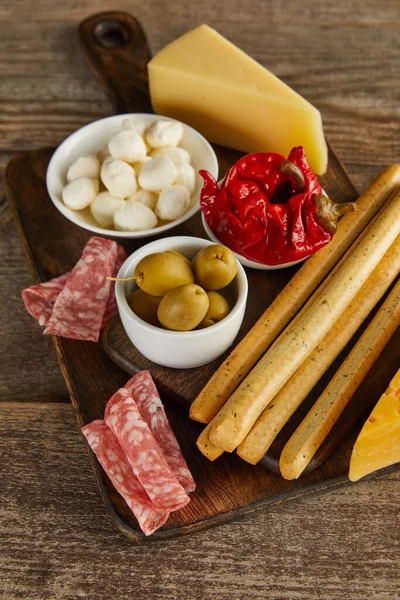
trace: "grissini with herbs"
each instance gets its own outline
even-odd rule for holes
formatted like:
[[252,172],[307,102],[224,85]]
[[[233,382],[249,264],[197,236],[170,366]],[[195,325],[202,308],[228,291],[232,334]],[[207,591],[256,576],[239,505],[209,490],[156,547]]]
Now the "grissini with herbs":
[[359,291],[397,237],[400,233],[400,192],[398,192],[381,212],[368,233],[322,293],[304,315],[286,335],[268,351],[229,399],[213,420],[209,440],[224,450],[231,452],[242,442],[262,412],[284,385],[324,338],[337,320]]
[[328,434],[392,335],[400,324],[400,280],[394,288],[368,327],[315,404],[291,437],[282,451],[280,462],[280,469],[282,476],[286,479],[297,479],[304,470]]
[[398,237],[355,297],[324,339],[289,380],[260,416],[243,442],[239,445],[237,452],[241,458],[254,465],[261,460],[281,430],[313,388],[320,378],[344,348],[374,307],[379,301],[400,272],[400,237]]
[[[375,305],[398,273],[398,257],[400,241],[397,239],[395,243],[388,251],[378,266],[328,335],[312,354],[296,372],[263,412],[244,441],[238,446],[238,453],[245,461],[255,464],[263,457],[279,432],[310,391],[329,365],[340,352]],[[375,221],[375,217],[313,294],[305,305],[278,338],[275,345],[290,331],[316,300],[368,232]],[[223,450],[210,440],[211,422],[205,428],[197,439],[197,447],[211,462],[223,455]]]
[[[335,266],[329,274],[321,283],[302,308],[296,315],[275,341],[274,344],[278,343],[306,312],[309,308],[317,299],[332,279],[368,233],[370,229],[374,224],[379,215],[374,215],[372,219]],[[210,461],[214,461],[223,454],[223,450],[210,440],[210,434],[212,427],[212,423],[209,423],[201,433],[196,442],[199,449]],[[269,405],[266,411],[272,410],[273,414],[278,414],[275,409]],[[285,419],[284,413],[278,418],[281,420]],[[397,191],[392,192],[393,197]],[[290,406],[288,403],[287,407],[288,411]],[[274,431],[276,426],[272,425]]]
[[213,461],[220,457],[225,451],[219,447],[210,440],[210,434],[212,426],[212,422],[205,427],[199,436],[196,442],[197,447],[208,460]]
[[192,404],[190,410],[190,418],[203,423],[209,423],[242,381],[322,281],[351,245],[367,224],[384,204],[395,188],[400,185],[400,165],[392,165],[381,172],[358,199],[356,203],[356,211],[346,214],[339,222],[336,234],[330,243],[308,259],[297,272],[274,301],[263,314],[250,331],[235,348],[214,374]]

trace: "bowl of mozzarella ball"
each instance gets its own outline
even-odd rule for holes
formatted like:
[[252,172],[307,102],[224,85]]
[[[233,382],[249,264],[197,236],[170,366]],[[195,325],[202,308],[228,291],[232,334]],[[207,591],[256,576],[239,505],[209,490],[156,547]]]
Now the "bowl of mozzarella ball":
[[151,114],[126,114],[101,119],[83,127],[68,137],[56,150],[48,166],[46,182],[49,195],[57,209],[72,222],[94,233],[126,238],[138,238],[156,235],[175,227],[191,217],[199,210],[199,200],[202,180],[198,173],[202,169],[206,169],[218,178],[218,161],[211,146],[204,137],[191,127],[173,119]]

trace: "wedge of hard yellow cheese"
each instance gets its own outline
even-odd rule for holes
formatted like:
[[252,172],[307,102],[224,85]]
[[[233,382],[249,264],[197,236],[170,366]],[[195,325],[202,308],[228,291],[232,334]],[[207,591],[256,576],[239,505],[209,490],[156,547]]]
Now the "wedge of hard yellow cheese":
[[276,152],[287,156],[292,147],[301,145],[305,148],[308,160],[313,170],[321,176],[327,169],[327,148],[324,136],[320,112],[292,89],[209,26],[202,25],[172,42],[159,52],[150,62],[148,67],[151,102],[156,113],[179,119],[192,126],[213,142],[245,152]]
[[383,394],[364,425],[356,441],[351,457],[349,475],[350,481],[355,481],[375,471],[396,463],[400,461],[400,368],[391,382],[387,391]]

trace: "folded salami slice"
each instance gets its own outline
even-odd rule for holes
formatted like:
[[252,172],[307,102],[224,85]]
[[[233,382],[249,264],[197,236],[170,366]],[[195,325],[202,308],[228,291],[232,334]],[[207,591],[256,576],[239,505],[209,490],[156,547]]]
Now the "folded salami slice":
[[83,427],[82,431],[87,441],[113,485],[126,502],[138,521],[139,525],[146,536],[151,534],[165,523],[169,515],[169,511],[155,508],[148,495],[134,474],[116,437],[103,420],[96,420]]
[[129,391],[125,388],[120,388],[107,403],[105,414],[105,421],[115,434],[136,476],[148,494],[155,506],[170,511],[178,510],[187,504],[190,499],[169,466],[161,450],[146,423],[143,419],[138,408]]
[[143,419],[147,424],[164,455],[167,462],[186,492],[193,492],[196,486],[192,476],[182,453],[178,442],[170,425],[164,408],[150,372],[147,370],[139,373],[129,380],[125,387],[129,390],[139,409],[141,415]]
[[44,333],[64,336],[75,339],[94,341],[98,341],[110,291],[111,282],[107,280],[107,276],[114,271],[117,255],[117,244],[113,241],[93,236],[88,242],[78,262],[71,273],[62,291],[57,298],[51,315]]
[[47,282],[41,283],[26,289],[22,291],[22,298],[29,313],[43,326],[47,325],[52,313],[55,302],[57,298],[63,289],[70,275],[69,272]]
[[46,326],[44,333],[83,340],[97,341],[101,330],[106,324],[117,312],[117,306],[114,289],[116,284],[107,280],[107,276],[116,276],[122,264],[127,257],[125,250],[114,241],[93,236],[88,241],[80,259],[72,272],[67,273],[50,281],[39,284],[22,291],[22,297],[28,311],[40,324]]

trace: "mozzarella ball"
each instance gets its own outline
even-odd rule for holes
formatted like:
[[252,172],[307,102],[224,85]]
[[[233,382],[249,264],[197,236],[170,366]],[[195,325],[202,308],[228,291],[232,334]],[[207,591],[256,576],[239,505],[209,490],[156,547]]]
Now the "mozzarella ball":
[[176,168],[170,159],[164,156],[157,156],[143,163],[138,177],[139,185],[144,189],[150,191],[158,191],[166,188],[172,185],[177,176],[177,172]]
[[158,194],[153,192],[148,191],[143,189],[141,189],[135,193],[130,197],[129,197],[127,201],[132,201],[141,203],[148,207],[152,210],[154,210],[156,206],[158,198]]
[[184,186],[178,185],[174,185],[162,191],[158,199],[155,211],[156,215],[162,220],[172,221],[184,215],[187,211],[190,205],[190,193]]
[[174,182],[175,185],[182,185],[188,189],[190,195],[192,195],[195,189],[196,185],[196,176],[194,168],[189,164],[184,164],[176,166],[178,174]]
[[88,155],[86,156],[82,156],[80,157],[72,163],[67,172],[67,181],[70,182],[78,178],[82,177],[86,177],[96,179],[100,176],[100,162],[96,156],[92,155]]
[[80,177],[67,184],[62,191],[62,199],[67,207],[73,210],[82,210],[91,204],[98,192],[99,186],[98,180],[87,177]]
[[103,227],[107,228],[113,226],[114,222],[114,213],[124,202],[123,198],[118,198],[107,192],[100,192],[91,203],[90,208],[93,218]]
[[132,163],[143,159],[147,153],[147,149],[143,139],[134,129],[125,129],[113,135],[109,141],[108,146],[109,151],[112,157],[117,160],[121,160]]
[[124,162],[119,160],[113,160],[112,157],[108,157],[103,163],[101,170],[101,179],[110,193],[119,198],[126,198],[132,195],[137,189],[137,184],[134,170],[131,166]]
[[191,160],[190,153],[186,150],[180,147],[168,147],[164,148],[158,148],[151,151],[151,156],[154,157],[158,155],[168,156],[171,160],[176,166],[183,164],[189,164]]
[[173,147],[178,145],[183,135],[183,125],[179,122],[159,120],[154,122],[153,122],[147,130],[145,136],[146,142],[153,148],[159,148],[169,146]]
[[138,121],[138,120],[131,117],[127,117],[125,118],[124,118],[121,124],[121,130],[128,129],[133,129],[141,136],[143,136],[147,126],[143,121]]
[[140,231],[154,228],[157,224],[157,218],[153,211],[147,206],[141,203],[132,201],[125,201],[122,206],[119,207],[114,214],[114,223],[115,229],[122,231]]
[[149,161],[152,158],[150,156],[146,156],[145,158],[140,161],[134,163],[133,166],[136,176],[137,180],[139,177],[140,171],[144,163]]

